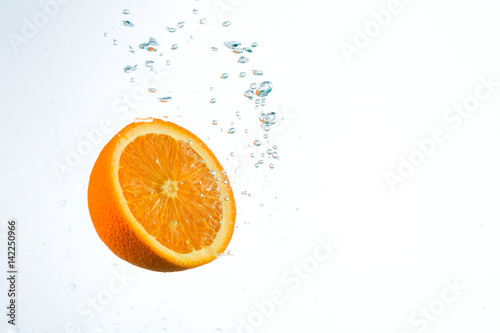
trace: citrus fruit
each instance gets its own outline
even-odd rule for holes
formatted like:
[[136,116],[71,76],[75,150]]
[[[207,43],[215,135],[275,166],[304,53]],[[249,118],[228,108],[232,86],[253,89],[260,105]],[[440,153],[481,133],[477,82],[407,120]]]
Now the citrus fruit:
[[90,176],[88,192],[88,203],[91,219],[99,237],[117,256],[137,266],[156,271],[177,271],[202,265],[212,261],[227,248],[233,233],[236,214],[234,197],[226,174],[221,165],[207,145],[189,131],[175,124],[154,118],[151,122],[134,122],[125,127],[108,142],[99,154]]

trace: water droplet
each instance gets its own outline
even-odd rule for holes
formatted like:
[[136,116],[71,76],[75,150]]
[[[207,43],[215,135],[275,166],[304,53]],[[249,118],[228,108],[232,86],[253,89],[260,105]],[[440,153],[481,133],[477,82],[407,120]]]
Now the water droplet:
[[157,99],[160,102],[164,103],[168,102],[173,98],[169,96],[165,96],[167,97],[161,97]]
[[134,25],[132,22],[125,20],[120,23],[123,26],[128,27],[132,27],[133,29]]
[[263,160],[258,160],[260,161],[257,163],[262,164],[265,162]]
[[135,54],[135,51],[132,46],[129,46],[129,51],[133,54]]
[[157,91],[157,89],[155,88],[149,88],[148,91],[152,93],[156,93]]
[[159,44],[158,43],[154,38],[150,38],[148,42],[143,43],[139,45],[139,48],[144,49],[145,49],[150,52],[157,52]]
[[226,21],[222,23],[223,28],[224,27],[227,27],[231,25],[231,22],[230,21]]
[[273,145],[272,147],[273,149],[277,149],[277,145]]
[[235,114],[238,118],[240,116],[240,112],[238,111],[237,110]]
[[173,50],[177,50],[178,48],[178,44],[173,44],[171,48]]
[[236,41],[227,41],[223,43],[225,44],[224,45],[230,49],[233,49],[238,47],[242,44]]
[[243,56],[242,56],[238,59],[238,63],[245,63],[249,62],[249,59]]
[[262,144],[260,140],[257,139],[253,141],[254,145],[258,147],[258,146],[262,146],[260,145]]
[[232,49],[232,52],[236,54],[240,54],[244,52],[244,49],[242,48],[237,47],[237,48]]
[[215,120],[213,120],[212,123],[213,125],[217,125],[217,121]]
[[276,159],[277,157],[278,159],[278,153],[277,152],[273,152],[272,155],[272,157]]
[[215,176],[216,174],[217,173],[213,170],[211,170],[210,173],[212,176]]
[[229,74],[227,73],[223,73],[221,76],[222,79],[224,79],[228,78]]
[[272,149],[267,149],[267,151],[266,151],[268,155],[271,155],[272,153]]
[[252,100],[254,96],[254,92],[250,89],[249,89],[245,91],[243,95],[244,96],[251,100]]
[[255,156],[254,152],[253,154],[252,152],[250,155],[251,158],[254,158]]
[[267,81],[264,81],[260,83],[256,91],[257,96],[261,97],[265,97],[266,96],[270,93],[273,88],[271,82]]
[[267,139],[269,136],[266,132],[263,136],[263,138]]
[[217,47],[211,47],[211,50],[215,52],[218,50]]
[[183,21],[178,23],[177,24],[178,29],[179,28],[183,28],[185,24],[185,22]]
[[253,49],[249,47],[244,47],[244,51],[249,52],[247,53],[252,53],[253,51]]
[[168,59],[166,62],[166,65],[170,65],[171,63],[170,59],[169,61]]
[[107,33],[104,33],[103,36],[106,37],[107,37]]
[[225,201],[229,201],[229,197],[227,195],[224,199]]
[[254,70],[251,72],[255,75],[263,75],[264,74],[263,71],[259,70]]
[[113,45],[118,45],[118,43],[116,39],[113,39]]
[[250,86],[251,89],[254,90],[256,89],[257,85],[256,83],[251,83]]
[[244,77],[246,76],[246,72],[240,72],[239,76],[243,78]]
[[258,42],[255,42],[250,45],[253,47],[257,47],[258,46]]
[[136,80],[132,77],[130,80],[131,83],[134,83],[135,81]]
[[176,32],[176,28],[166,27],[167,31],[170,31],[168,32],[172,33]]
[[136,70],[137,68],[137,64],[133,66],[128,65],[124,67],[123,71],[126,73],[129,73]]
[[171,220],[170,223],[171,228],[172,227],[176,227],[177,225],[177,221],[175,220]]
[[76,285],[73,283],[72,282],[69,286],[69,289],[70,291],[74,291],[76,289]]
[[267,125],[271,125],[275,124],[276,120],[276,116],[275,112],[263,113],[263,112],[259,114],[259,119],[263,124]]
[[67,200],[63,199],[61,200],[60,201],[60,206],[64,207],[66,205],[66,201]]
[[269,168],[272,169],[274,169],[274,164],[269,164]]
[[200,19],[200,22],[198,23],[202,24],[206,24],[207,23],[207,19],[205,18]]
[[123,12],[123,14],[127,15],[130,14],[130,10],[126,9],[124,9]]
[[193,9],[193,14],[198,14],[198,10],[197,9]]
[[216,101],[215,97],[214,99],[213,97],[210,101],[211,104],[214,104]]
[[260,104],[261,99],[260,101],[260,99],[256,99],[255,102],[255,104]]
[[249,133],[249,130],[247,129],[245,129],[245,133]]
[[153,67],[154,63],[154,61],[148,60],[146,61],[145,62],[145,66],[148,67]]
[[233,134],[237,131],[236,130],[235,128],[231,128],[226,132],[229,134]]

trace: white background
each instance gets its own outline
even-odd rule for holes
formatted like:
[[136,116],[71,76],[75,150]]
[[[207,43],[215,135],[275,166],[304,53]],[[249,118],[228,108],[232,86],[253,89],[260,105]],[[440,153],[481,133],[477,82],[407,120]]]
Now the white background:
[[[2,0],[0,27],[1,35],[0,210],[2,253],[5,260],[7,218],[18,218],[19,231],[18,332],[392,332],[500,332],[500,282],[499,199],[500,85],[455,129],[443,117],[449,108],[473,95],[482,77],[500,81],[499,4],[490,0],[462,1],[401,0],[398,14],[348,60],[340,49],[343,42],[353,45],[358,31],[375,22],[369,12],[387,9],[389,1],[266,1],[262,0],[178,1],[66,1],[29,37],[21,29],[43,11],[37,1]],[[86,195],[89,174],[100,149],[118,130],[138,117],[167,117],[204,139],[229,171],[238,206],[237,228],[229,248],[232,254],[205,266],[179,273],[164,274],[142,270],[116,258],[97,237],[88,214]],[[267,155],[261,168],[254,167],[264,146],[258,149],[248,144],[255,139],[265,141],[253,103],[241,96],[250,83],[266,79],[274,84],[265,109],[279,113],[279,120],[270,134],[270,145],[277,145],[280,158],[271,171]],[[436,145],[434,152],[392,191],[383,174],[397,171],[399,155],[407,159],[417,148],[415,141],[431,138],[434,128],[445,130],[447,141]],[[148,74],[143,61],[154,60],[165,74],[156,94],[148,93],[124,114],[122,96],[129,96]],[[54,164],[67,164],[68,153],[86,141],[85,133],[99,128],[103,119],[114,126],[80,161],[61,174],[55,173]],[[248,64],[237,64],[237,56],[222,45],[225,40],[238,40],[245,46],[258,41]],[[341,245],[318,264],[313,255],[320,243],[317,239],[336,241]],[[138,44],[156,37],[164,56],[139,50]],[[164,28],[185,20],[185,27],[172,34]],[[280,304],[268,305],[277,289],[283,294]],[[300,277],[291,270],[304,264],[310,272]],[[137,72],[123,74],[123,66],[138,64]],[[120,286],[115,275],[125,274],[131,280]],[[135,29],[119,25],[124,18],[134,22]],[[5,281],[2,277],[2,305],[7,303]],[[26,40],[13,48],[13,33]],[[156,97],[173,96],[170,103],[157,103]],[[252,69],[262,69],[264,77],[250,75]],[[418,314],[431,307],[429,320]],[[460,284],[460,290],[450,291],[448,284]],[[229,28],[220,26],[225,19],[233,22]],[[226,134],[228,127],[236,127],[236,134]],[[177,51],[169,50],[173,42],[180,44]],[[219,78],[224,72],[231,74],[226,81]],[[135,56],[128,52],[128,44],[136,50]],[[121,290],[109,292],[110,283]],[[200,18],[207,18],[207,25],[199,25]],[[248,73],[244,79],[237,76],[242,70]],[[130,9],[131,15],[122,15],[123,8]],[[253,196],[239,194],[248,190]]]

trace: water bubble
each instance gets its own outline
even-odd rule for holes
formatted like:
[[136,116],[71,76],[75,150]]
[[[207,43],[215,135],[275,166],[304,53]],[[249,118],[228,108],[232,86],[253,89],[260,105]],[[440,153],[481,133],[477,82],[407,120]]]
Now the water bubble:
[[154,63],[154,61],[148,60],[146,61],[145,62],[145,66],[148,67],[153,67]]
[[215,52],[218,50],[217,47],[211,47],[211,50]]
[[261,99],[260,101],[260,99],[256,99],[255,102],[255,104],[260,104]]
[[255,166],[257,169],[259,167],[259,163],[255,163],[254,167]]
[[239,47],[242,44],[236,41],[227,41],[223,43],[225,44],[224,45],[229,48],[232,49]]
[[128,27],[132,27],[133,29],[134,25],[132,22],[125,20],[120,23],[123,26]]
[[197,9],[193,9],[193,14],[198,14],[198,10]]
[[166,65],[170,65],[171,64],[170,60],[167,60],[166,63]]
[[164,97],[161,97],[157,99],[160,102],[165,103],[170,101],[172,97],[168,96]]
[[269,168],[272,169],[274,169],[274,164],[269,164]]
[[257,88],[257,84],[255,83],[251,83],[250,86],[251,89],[254,90]]
[[104,33],[103,36],[106,37],[107,37],[107,33]]
[[256,91],[257,96],[262,97],[264,97],[268,95],[271,91],[273,87],[272,86],[271,82],[267,81],[264,81],[260,83]]
[[267,125],[271,125],[275,124],[276,120],[276,116],[275,112],[263,113],[263,112],[259,114],[259,119],[263,124]]
[[252,53],[253,51],[253,49],[249,47],[244,47],[244,51],[249,52],[247,53]]
[[113,45],[118,45],[118,43],[116,39],[113,39]]
[[207,23],[207,19],[205,18],[200,19],[200,22],[198,23],[202,24],[206,24]]
[[224,27],[227,27],[231,25],[231,22],[230,21],[226,21],[222,23],[223,28]]
[[177,50],[178,48],[178,44],[173,44],[171,48],[173,50]]
[[278,159],[278,153],[277,152],[273,152],[272,155],[272,157],[276,159],[277,157]]
[[246,76],[246,72],[240,72],[239,76],[243,78],[244,77]]
[[172,33],[176,32],[176,28],[166,27],[167,31],[170,31],[168,32]]
[[132,46],[129,46],[129,51],[133,54],[135,54],[135,51]]
[[124,9],[123,12],[123,14],[127,15],[130,14],[130,10],[126,9]]
[[237,47],[233,49],[232,48],[232,52],[236,54],[240,54],[244,52],[244,49],[242,48]]
[[254,96],[254,92],[250,89],[249,89],[245,91],[243,95],[244,96],[251,100],[252,100]]
[[217,121],[215,120],[213,120],[212,123],[213,125],[217,125]]
[[256,139],[257,140],[254,140],[253,144],[258,147],[259,146],[263,145],[262,144],[260,140]]
[[227,73],[223,73],[221,76],[222,79],[224,79],[228,78],[229,74]]
[[74,291],[76,289],[76,285],[73,283],[72,282],[69,286],[69,290]]
[[135,81],[136,80],[132,77],[130,80],[131,83],[134,83]]
[[268,155],[271,155],[272,153],[272,149],[267,149],[267,151],[266,151]]
[[238,118],[240,116],[240,112],[238,111],[237,110],[235,114]]
[[159,44],[158,43],[155,38],[150,38],[148,42],[142,43],[138,46],[140,47],[138,48],[145,49],[150,52],[157,52]]
[[229,134],[233,134],[237,131],[236,130],[235,128],[231,128],[226,132]]
[[123,71],[126,73],[129,73],[136,70],[137,68],[137,64],[133,66],[128,65],[124,67]]
[[157,91],[157,89],[155,88],[149,88],[148,91],[152,93],[156,93]]
[[259,43],[255,42],[251,44],[252,47],[256,47],[259,45],[257,44]]
[[243,56],[242,56],[238,59],[238,63],[245,63],[249,62],[249,59]]
[[259,164],[263,164],[265,162],[263,160],[259,160],[258,162]]
[[272,147],[273,149],[277,149],[277,145],[273,145]]
[[255,75],[263,75],[264,74],[263,71],[259,70],[254,70],[251,72]]
[[269,136],[266,132],[263,136],[263,138],[267,139]]
[[210,101],[211,104],[214,104],[216,102],[216,98],[212,98]]
[[181,23],[180,21],[177,25],[178,28],[183,28],[185,24],[185,23],[183,20]]

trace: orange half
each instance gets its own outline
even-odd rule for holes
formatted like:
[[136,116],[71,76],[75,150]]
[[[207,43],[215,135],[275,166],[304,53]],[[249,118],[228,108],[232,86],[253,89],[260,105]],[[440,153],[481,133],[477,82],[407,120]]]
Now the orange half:
[[183,128],[170,122],[155,119],[149,122],[136,122],[125,127],[105,146],[99,155],[90,176],[88,192],[88,202],[90,215],[99,237],[117,256],[137,266],[156,271],[177,271],[202,265],[212,261],[228,247],[234,229],[236,210],[234,198],[227,176],[218,160],[208,147],[195,135]]

